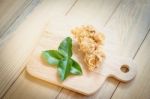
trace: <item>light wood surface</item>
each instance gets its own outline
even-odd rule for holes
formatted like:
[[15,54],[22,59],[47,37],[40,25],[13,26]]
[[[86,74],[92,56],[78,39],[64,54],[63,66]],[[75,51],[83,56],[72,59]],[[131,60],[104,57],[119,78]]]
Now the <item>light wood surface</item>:
[[[29,53],[30,53],[31,47],[31,45],[32,47],[34,42],[33,37],[33,36],[37,37],[34,34],[29,37],[27,35],[31,33],[27,33],[24,30],[24,34],[20,34],[23,26],[23,24],[19,26],[18,30],[14,32],[7,35],[8,31],[11,30],[15,30],[11,28],[10,27],[12,26],[14,29],[20,23],[19,20],[20,20],[26,16],[28,12],[28,10],[33,10],[31,9],[35,6],[35,2],[34,1],[31,3],[31,1],[29,0],[27,1],[23,0],[22,2],[17,0],[12,1],[10,0],[1,0],[0,3],[0,14],[1,14],[0,18],[0,22],[2,23],[0,26],[0,36],[1,34],[0,41],[0,76],[0,97],[1,97],[15,80],[18,76],[23,68],[21,65],[23,65],[25,61],[25,57],[30,54],[26,54]],[[3,44],[4,39],[5,41],[7,37],[13,34],[13,37],[8,39],[11,39]],[[29,41],[29,42],[33,40],[33,43],[28,44],[28,42],[24,42],[27,38]],[[30,4],[34,4],[28,8],[30,9],[26,9],[23,7],[29,6]],[[10,25],[14,20],[15,21],[16,25]],[[22,14],[18,19],[17,17],[22,13]],[[20,50],[21,47],[24,50]],[[7,28],[9,25],[9,29],[7,29]],[[25,26],[28,24],[24,25]],[[20,8],[21,6],[22,8]]]
[[[35,44],[34,40],[38,38],[40,34],[36,33],[26,32],[27,34],[18,36],[19,32],[14,33],[15,35],[0,48],[0,59],[1,57],[0,64],[0,74],[1,72],[0,81],[1,79],[0,87],[1,97],[5,92],[4,98],[9,99],[17,99],[15,98],[24,99],[41,99],[41,97],[53,99],[55,98],[62,99],[88,99],[86,98],[95,99],[109,99],[111,98],[118,99],[127,97],[129,99],[149,99],[149,86],[150,86],[148,82],[149,78],[148,74],[150,69],[148,69],[149,65],[148,60],[149,62],[149,38],[147,34],[150,27],[150,0],[113,0],[113,2],[109,0],[83,0],[69,1],[59,0],[55,1],[51,0],[43,0],[31,13],[19,26],[16,31],[20,30],[21,32],[25,23],[24,22],[30,19],[33,24],[28,25],[30,26],[35,24],[35,27],[38,27],[33,20],[37,20],[34,15],[32,16],[33,13],[37,13],[37,17],[41,17],[46,20],[46,17],[52,20],[55,16],[59,17],[59,15],[65,15],[72,18],[74,20],[79,20],[76,22],[85,23],[83,24],[90,23],[94,23],[111,31],[112,34],[104,34],[108,36],[108,42],[112,42],[108,46],[112,48],[110,52],[133,58],[137,63],[138,71],[137,78],[132,82],[128,84],[123,84],[118,81],[111,78],[107,80],[99,91],[93,95],[89,96],[88,97],[71,91],[66,89],[61,89],[61,88],[41,81],[31,77],[24,72],[20,75],[18,79],[16,79],[20,73],[20,72],[24,67],[25,61],[30,54],[32,48],[33,49]],[[26,44],[25,41],[30,36],[27,36],[32,33],[32,36]],[[46,12],[48,15],[51,10],[53,18],[46,15]],[[46,9],[44,14],[41,15],[40,12],[44,11]],[[19,50],[20,46],[25,50]],[[10,89],[5,93],[8,87]],[[45,4],[41,5],[42,2],[45,2]],[[45,8],[46,4],[49,7]],[[129,94],[123,94],[127,92]],[[22,24],[22,29],[20,28]],[[25,32],[21,33],[25,34]]]
[[[111,17],[104,25],[104,26],[106,29],[110,29],[112,34],[107,34],[110,35],[110,42],[111,42],[115,43],[113,45],[112,47],[110,43],[110,47],[113,48],[112,53],[118,53],[118,54],[133,58],[136,54],[142,43],[146,35],[149,28],[150,19],[149,10],[149,6],[148,1],[141,1],[143,2],[136,0],[121,0],[120,3],[117,8],[114,12]],[[110,79],[107,80],[99,91],[95,94],[89,97],[84,96],[76,93],[73,93],[65,89],[59,94],[58,99],[64,99],[69,98],[74,99],[78,98],[81,99],[85,98],[84,99],[90,98],[89,99],[93,98],[108,99],[109,99],[112,97],[115,92],[115,91],[118,86],[119,82],[116,80],[110,78]],[[83,13],[85,12],[81,10],[77,13]],[[98,17],[100,17],[99,19],[100,21],[101,16]],[[114,48],[113,46],[115,45],[116,45]],[[120,46],[117,47],[117,44],[118,45]],[[99,11],[98,9],[97,12]],[[130,14],[133,13],[132,15]],[[69,96],[67,95],[70,94]]]
[[[48,21],[51,16],[53,16],[55,11],[56,11],[55,15],[61,15],[67,11],[69,7],[71,7],[74,2],[74,0],[69,0],[64,2],[63,0],[59,1],[47,0],[45,0],[39,4],[33,11],[33,12],[29,14],[14,32],[12,36],[5,44],[1,46],[0,53],[0,61],[1,59],[0,66],[0,74],[1,72],[0,79],[0,97],[2,97],[7,90],[16,79],[19,75],[25,66],[25,62],[26,63],[28,59],[26,58],[29,56],[38,40],[42,32],[41,30],[42,30],[45,28]],[[63,5],[62,8],[59,6]]]
[[0,27],[0,44],[1,46],[4,42],[5,43],[6,40],[9,39],[10,36],[13,35],[13,31],[19,26],[24,19],[32,10],[39,2],[39,0],[20,0],[22,1],[18,0],[0,0],[0,24],[1,22]]
[[[73,59],[75,59],[81,66],[83,73],[83,75],[79,76],[71,77],[62,82],[60,82],[60,81],[57,74],[57,69],[44,63],[41,57],[41,52],[45,50],[53,49],[57,49],[59,44],[63,38],[64,39],[66,37],[71,36],[71,34],[72,33],[61,30],[61,33],[58,32],[50,33],[51,31],[47,32],[51,34],[51,36],[47,36],[46,32],[42,39],[37,46],[33,52],[33,53],[27,65],[26,69],[28,73],[34,77],[65,88],[72,90],[76,92],[81,93],[85,95],[90,95],[95,93],[102,85],[108,77],[113,77],[119,80],[126,82],[132,80],[136,75],[136,66],[132,59],[120,57],[118,56],[112,55],[108,52],[107,52],[105,61],[104,61],[103,65],[99,67],[99,68],[92,72],[89,72],[86,67],[86,64],[84,64],[83,59],[79,51],[77,46],[74,45],[77,45],[73,39]],[[121,67],[125,64],[126,64],[126,68],[130,69],[129,70],[127,73],[123,73],[125,72],[121,71]],[[60,22],[64,22],[61,24],[67,24],[65,18],[62,18],[62,20],[56,21],[55,22],[60,24]],[[70,22],[69,18],[66,19]],[[112,49],[110,48],[105,48],[108,49]],[[115,60],[115,61],[113,60],[114,58]],[[88,87],[91,86],[93,87]]]
[[[121,83],[120,84],[116,90],[116,91],[113,96],[112,99],[134,99],[132,98],[139,99],[149,99],[150,97],[149,93],[150,91],[150,76],[147,76],[148,73],[149,75],[150,69],[150,60],[149,62],[150,58],[150,51],[149,53],[150,47],[150,32],[149,32],[146,37],[143,43],[134,59],[138,65],[137,64],[137,69],[138,73],[134,81],[127,84]],[[127,94],[122,94],[125,93]]]
[[[1,7],[0,12],[0,16],[1,14],[0,19],[0,24],[1,22],[0,27],[0,36],[1,38],[4,34],[2,33],[5,32],[10,26],[17,17],[17,14],[19,17],[19,12],[22,11],[23,11],[24,7],[25,7],[27,6],[30,1],[31,3],[31,0],[22,0],[22,2],[19,2],[19,0],[13,0],[15,1],[11,0],[1,0],[0,3],[0,9]],[[13,6],[10,6],[11,5]]]

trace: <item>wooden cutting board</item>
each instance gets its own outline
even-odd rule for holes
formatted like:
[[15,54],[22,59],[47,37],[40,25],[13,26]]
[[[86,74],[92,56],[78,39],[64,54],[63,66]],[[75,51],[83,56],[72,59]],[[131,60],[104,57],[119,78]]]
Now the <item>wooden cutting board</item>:
[[[136,73],[135,64],[132,59],[126,58],[124,58],[120,56],[111,55],[111,53],[109,53],[109,51],[104,52],[106,53],[106,58],[103,64],[93,72],[89,72],[84,62],[83,63],[83,58],[79,51],[78,50],[78,45],[74,42],[74,38],[73,41],[73,59],[75,59],[81,66],[83,73],[83,75],[79,76],[69,76],[65,81],[61,82],[60,81],[57,73],[57,69],[56,68],[45,63],[43,61],[41,57],[41,52],[45,50],[53,49],[57,49],[61,41],[66,37],[72,35],[69,33],[64,34],[60,33],[53,33],[49,35],[49,33],[45,32],[38,45],[33,52],[33,53],[30,60],[27,65],[26,69],[29,74],[35,77],[53,84],[72,90],[76,92],[81,93],[85,95],[89,95],[95,93],[103,84],[105,80],[109,77],[113,77],[121,81],[126,82],[131,80],[135,77]],[[128,71],[124,72],[122,71],[125,67]]]

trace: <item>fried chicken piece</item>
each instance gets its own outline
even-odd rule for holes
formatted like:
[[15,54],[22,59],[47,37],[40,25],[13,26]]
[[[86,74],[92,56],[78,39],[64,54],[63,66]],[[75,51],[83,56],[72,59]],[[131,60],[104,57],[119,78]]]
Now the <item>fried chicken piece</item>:
[[89,70],[92,71],[99,66],[99,63],[100,65],[103,61],[105,57],[105,55],[103,51],[102,46],[104,42],[104,36],[103,34],[96,31],[93,26],[89,25],[85,26],[78,27],[72,30],[72,33],[75,37],[76,38],[80,48],[80,52],[81,51],[83,52],[85,56],[84,55],[84,60],[87,65]]

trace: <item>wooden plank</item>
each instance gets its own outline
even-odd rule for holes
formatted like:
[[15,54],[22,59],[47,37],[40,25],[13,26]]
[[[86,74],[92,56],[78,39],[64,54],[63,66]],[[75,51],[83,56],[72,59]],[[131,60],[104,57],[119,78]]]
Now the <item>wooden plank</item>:
[[1,21],[0,28],[1,26],[0,31],[0,46],[6,42],[7,42],[7,38],[8,40],[11,36],[12,34],[13,36],[13,31],[18,27],[25,18],[33,9],[39,2],[41,0],[28,0],[24,1],[24,0],[21,1],[13,0],[13,2],[9,0],[1,0],[0,7],[0,23]]
[[127,84],[121,83],[120,84],[116,91],[112,97],[112,99],[150,99],[150,94],[149,96],[150,88],[150,75],[149,77],[150,69],[150,65],[149,67],[150,61],[149,62],[150,58],[150,32],[149,32],[145,40],[144,41],[144,42],[138,52],[134,60],[136,61],[138,67],[137,68],[138,74],[134,80],[134,81]]
[[[88,0],[80,0],[82,1],[78,1],[76,5],[73,8],[68,14],[67,16],[73,18],[71,19],[75,19],[76,22],[72,21],[78,25],[83,24],[93,24],[98,26],[96,27],[104,27],[105,24],[109,19],[116,9],[120,2],[119,0],[115,0],[114,2],[110,2],[109,0],[102,1],[100,0],[86,1]],[[91,98],[99,98],[106,99],[110,97],[114,91],[115,90],[111,87],[116,83],[116,80],[112,79],[108,79],[107,81],[108,83],[103,85],[102,89],[101,89],[95,94],[91,96],[88,96],[88,97],[71,91],[66,89],[63,89],[59,95],[56,97],[59,99],[73,99],[77,98],[81,99]],[[108,34],[111,36],[114,36],[112,35]],[[87,6],[88,4],[88,8]]]
[[143,2],[139,0],[124,0],[121,4],[118,9],[114,14],[111,19],[106,26],[106,28],[110,29],[112,32],[114,36],[112,37],[116,37],[120,40],[115,42],[120,42],[120,49],[118,49],[117,53],[121,55],[127,56],[133,58],[135,55],[138,49],[146,34],[150,26],[149,27],[150,20],[150,16],[149,7],[146,1],[144,2],[143,0]]
[[[76,0],[43,0],[33,11],[30,15],[28,15],[25,19],[14,32],[12,36],[0,49],[0,61],[1,59],[0,66],[0,97],[2,97],[7,90],[12,84],[16,79],[24,67],[28,57],[32,51],[40,36],[46,26],[47,22],[52,18],[49,18],[55,15],[55,16],[64,15],[65,13],[72,5],[75,1]],[[50,90],[56,90],[56,93],[59,93],[58,88],[59,90],[62,89],[57,87],[57,88],[53,86],[55,88],[49,88],[49,90],[46,90],[47,88],[45,87],[39,87],[40,86],[42,86],[40,84],[36,86],[35,86],[33,90],[28,90],[29,87],[29,89],[31,88],[32,89],[30,85],[30,81],[26,80],[24,80],[27,78],[22,74],[6,95],[6,98],[8,95],[8,98],[16,98],[14,97],[10,97],[13,96],[20,95],[17,97],[23,98],[24,96],[24,98],[28,97],[28,99],[33,99],[33,98],[32,94],[36,93],[37,95],[37,96],[33,96],[37,98],[38,98],[38,95],[40,95],[42,95],[41,91],[42,89],[46,91],[51,92]],[[57,94],[48,94],[50,95],[46,97],[54,96]],[[22,92],[20,93],[15,93],[14,94],[13,89],[17,92]],[[25,81],[25,85],[24,82],[23,84],[21,80]],[[39,88],[40,88],[38,92],[38,90],[35,90]],[[25,92],[30,92],[30,94],[29,94]],[[20,91],[17,91],[15,90],[19,90]]]
[[69,17],[73,17],[71,18],[75,20],[73,21],[80,21],[80,23],[85,24],[92,23],[96,24],[96,22],[98,26],[102,26],[102,28],[109,19],[117,8],[120,3],[120,0],[115,0],[112,2],[109,1],[111,0],[91,0],[93,1],[89,0],[79,0],[76,4],[71,10],[70,12],[66,14]]
[[[71,92],[68,90],[63,90],[62,93],[56,98],[63,98],[61,99],[66,98],[64,99],[68,98],[72,98],[73,99],[74,97],[77,98],[104,98],[106,99],[111,97],[112,93],[115,89],[116,88],[116,84],[115,82],[118,82],[114,80],[114,82],[112,82],[113,79],[108,79],[108,81],[106,82],[101,90],[92,96],[90,97],[86,97],[73,92]],[[135,20],[139,20],[136,22],[135,23],[136,23],[135,27],[132,29],[131,30],[133,34],[140,30],[141,32],[139,33],[144,34],[143,33],[145,34],[145,32],[148,27],[148,22],[149,22],[147,13],[145,13],[146,10],[142,8],[142,10],[140,6],[138,6],[138,15],[139,13],[140,17],[136,18],[136,16],[133,17],[137,19]],[[124,1],[120,8],[124,6],[125,6],[125,7],[118,11],[117,12],[116,16],[113,18],[111,19],[115,20],[119,20],[118,17],[118,16],[122,15],[122,12],[126,13],[128,16],[128,10],[126,11],[125,9],[129,7],[127,6],[132,6],[128,4],[130,4],[130,2],[126,3]],[[115,23],[115,21],[114,21],[109,22],[108,20],[108,24],[112,23],[111,24],[111,25],[107,25],[106,23],[106,27],[108,26],[112,27],[111,26],[115,27],[114,26],[119,23]],[[110,30],[118,32],[116,31],[117,29],[117,27],[115,28],[110,29]],[[129,19],[124,19],[122,20],[126,21],[130,22],[131,18]],[[123,30],[125,31],[124,27],[123,29],[124,25],[119,24],[120,25],[122,26],[121,32]],[[121,35],[115,36],[110,35],[113,37],[117,38],[119,36]],[[144,25],[141,25],[145,28],[140,27],[141,22],[142,24]],[[147,20],[147,21],[143,23],[142,22],[144,22],[141,20]],[[135,22],[132,23],[131,21],[130,25],[134,23]],[[134,10],[137,8],[134,8],[133,11],[134,13]],[[133,26],[129,26],[132,27],[135,25],[131,25]],[[141,39],[140,37],[138,40]],[[139,30],[136,29],[139,28]],[[117,34],[118,33],[114,34],[117,35]],[[142,38],[144,38],[143,35]],[[126,55],[128,56],[127,53]],[[139,35],[141,34],[137,34]],[[134,37],[133,35],[132,37]],[[25,91],[24,93],[26,93]]]
[[1,40],[2,38],[5,34],[5,32],[16,19],[25,9],[32,1],[33,0],[20,0],[22,1],[18,0],[1,0],[0,3],[0,16],[1,14],[0,19],[0,24],[1,22],[0,27],[0,36]]
[[[120,5],[117,10],[112,17],[106,26],[106,28],[110,29],[112,31],[113,35],[111,39],[114,39],[114,41],[120,42],[119,47],[120,48],[116,49],[117,54],[118,54],[129,57],[134,58],[135,55],[142,42],[146,35],[149,28],[150,19],[149,18],[150,16],[149,11],[149,7],[144,6],[145,3],[146,5],[146,2],[142,2],[137,0],[124,0]],[[116,83],[109,87],[108,90],[113,89],[115,90],[117,86],[118,82],[116,82]],[[106,82],[104,86],[108,86],[109,83]],[[119,41],[115,40],[115,38],[119,38]],[[103,91],[101,92],[106,93],[110,91],[103,92]],[[101,95],[104,96],[106,95]],[[109,98],[112,96],[108,97]]]
[[[149,29],[149,25],[150,21],[149,17],[150,17],[148,8],[143,5],[147,3],[146,2],[138,0],[126,0],[122,1],[117,10],[110,19],[109,21],[104,24],[105,28],[110,29],[108,30],[112,31],[112,34],[105,34],[107,38],[108,35],[110,39],[118,45],[118,47],[111,52],[113,53],[117,53],[117,54],[133,58],[136,53],[146,34],[148,29]],[[111,78],[107,80],[102,88],[95,94],[89,97],[84,96],[67,90],[65,89],[63,89],[59,96],[56,98],[65,99],[73,99],[77,98],[82,99],[86,98],[85,99],[89,98],[90,99],[92,98],[97,99],[101,98],[102,99],[110,99],[113,94],[119,82],[118,81]],[[81,7],[75,9],[80,9],[78,13],[86,13],[79,8]],[[98,14],[99,12],[99,10],[95,9],[97,12]],[[112,47],[116,45],[108,45]],[[96,16],[101,18],[101,16],[98,15]],[[98,18],[96,21],[100,22],[99,21]],[[77,16],[80,17],[80,14]],[[89,13],[88,11],[89,15],[92,15]],[[72,13],[74,12],[69,12]]]
[[8,92],[4,98],[5,99],[47,99],[51,98],[49,99],[54,99],[56,97],[60,90],[60,87],[58,87],[46,82],[35,78],[31,76],[24,71],[17,80],[13,86]]

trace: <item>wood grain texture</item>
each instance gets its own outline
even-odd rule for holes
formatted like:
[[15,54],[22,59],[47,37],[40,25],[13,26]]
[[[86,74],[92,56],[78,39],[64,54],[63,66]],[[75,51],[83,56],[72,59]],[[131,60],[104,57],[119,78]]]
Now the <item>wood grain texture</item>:
[[58,94],[61,88],[48,83],[38,79],[31,76],[27,73],[24,71],[17,80],[11,89],[12,90],[9,90],[6,96],[2,98],[7,99],[54,99]]
[[[1,98],[6,91],[12,84],[16,79],[25,66],[25,62],[26,63],[28,59],[27,59],[30,54],[32,51],[39,38],[43,32],[44,29],[51,18],[49,17],[55,16],[64,15],[66,11],[70,8],[75,1],[76,0],[54,0],[56,1],[50,0],[43,0],[25,19],[14,32],[12,37],[1,47],[0,52],[0,61],[1,59],[0,66],[0,75],[1,73],[0,80],[0,96]],[[39,91],[39,94],[38,91],[37,92],[36,87],[38,90],[38,86],[42,86],[39,84],[33,88],[35,88],[35,90],[28,90],[29,87],[29,89],[31,88],[30,83],[27,79],[24,85],[21,81],[16,80],[18,81],[15,85],[15,86],[10,89],[15,89],[16,92],[20,92],[22,89],[22,92],[21,93],[15,93],[12,91],[8,92],[8,95],[16,96],[19,95],[18,97],[23,98],[28,98],[33,99],[32,93],[38,93],[38,95],[41,95],[43,94]],[[26,79],[26,76],[21,75],[19,79],[22,80],[22,79]],[[48,94],[46,95],[50,95],[46,97],[50,97],[58,95],[56,94]],[[60,88],[57,87],[56,89],[56,93],[59,93]],[[41,87],[39,90],[45,89],[48,89],[45,87]],[[9,96],[8,98],[13,98],[15,99],[15,97],[13,97]],[[48,92],[54,89],[49,88],[49,90]],[[26,93],[27,91],[29,92],[30,91],[30,94]],[[39,97],[35,96],[35,98],[40,98],[40,96]],[[28,89],[26,90],[26,92],[24,88]],[[18,91],[16,91],[16,90],[20,90]]]
[[[128,39],[131,43],[128,43],[124,41],[124,44],[127,44],[127,46],[133,46],[133,45],[130,44],[133,43],[134,44],[133,50],[138,49],[137,52],[133,53],[133,51],[129,49],[130,50],[123,50],[123,51],[131,54],[136,62],[138,67],[138,74],[135,80],[136,81],[130,82],[132,83],[126,84],[120,83],[117,88],[116,91],[112,97],[114,99],[122,99],[126,98],[131,99],[149,99],[149,91],[150,87],[149,83],[145,83],[148,82],[149,78],[148,74],[146,77],[146,73],[147,75],[149,71],[148,67],[149,63],[149,55],[150,57],[148,50],[149,52],[149,43],[150,45],[149,37],[150,37],[148,32],[150,27],[150,18],[149,20],[150,14],[150,10],[149,12],[150,7],[150,3],[149,1],[146,1],[142,2],[138,2],[138,7],[141,3],[142,9],[141,14],[139,19],[142,21],[138,21],[134,28],[129,30],[131,30],[130,37],[134,36],[136,38],[141,39],[141,35],[144,35],[142,38],[143,40],[140,45],[137,45],[137,42],[141,41],[139,40],[135,42],[135,40],[131,40],[131,38]],[[125,93],[127,94],[122,94]],[[146,25],[143,25],[144,24]],[[144,40],[143,38],[144,37]]]
[[[149,32],[141,47],[138,52],[134,60],[136,61],[138,68],[137,66],[138,73],[134,81],[127,84],[121,83],[120,84],[116,91],[112,97],[112,99],[149,99],[150,97],[149,93],[150,91],[150,78],[149,74],[150,72],[150,60],[149,62],[150,58],[150,32]],[[125,93],[127,94],[124,94]]]
[[[20,72],[20,71],[17,70],[21,67],[18,67],[18,64],[23,64],[25,63],[21,63],[22,61],[21,59],[24,59],[24,56],[23,57],[22,52],[27,51],[29,51],[28,48],[23,49],[25,50],[19,51],[17,52],[17,48],[19,50],[21,46],[23,48],[24,48],[22,44],[26,44],[24,43],[26,42],[22,43],[21,39],[22,41],[26,40],[27,35],[25,33],[21,36],[22,35],[17,35],[14,31],[13,35],[14,34],[10,41],[6,42],[6,44],[1,45],[0,48],[0,75],[1,73],[0,80],[0,97],[4,94],[9,87],[16,78]],[[0,30],[5,30],[8,28],[2,27],[6,25],[6,27],[10,25],[12,21],[10,21],[17,18],[21,13],[22,12],[26,11],[26,9],[27,5],[35,3],[36,2],[31,3],[31,1],[23,0],[22,2],[17,0],[11,1],[13,0],[1,0],[0,7],[0,14],[1,12],[0,20],[2,24],[0,26],[2,26]],[[5,38],[3,36],[2,38],[1,37],[0,40],[1,41]],[[20,62],[17,60],[21,57]],[[29,36],[29,40],[32,38],[32,34],[30,39],[30,37]],[[32,6],[33,7],[29,7],[29,9],[34,7]],[[26,15],[25,13],[22,15]],[[29,11],[25,12],[28,13],[28,12]],[[5,33],[3,33],[4,35],[5,35]],[[21,7],[23,8],[18,8]],[[19,42],[17,41],[20,40]],[[6,21],[5,19],[6,17]],[[13,30],[12,28],[11,30]],[[23,54],[25,55],[27,54]],[[15,67],[16,65],[16,69]],[[21,26],[20,27],[21,29]],[[19,33],[19,30],[18,31]],[[36,35],[35,36],[36,38]],[[25,39],[22,39],[23,38]],[[33,42],[34,44],[34,41]]]
[[[112,53],[117,53],[117,54],[133,58],[134,57],[142,42],[149,28],[150,19],[148,18],[150,17],[149,12],[149,8],[148,6],[144,6],[147,2],[148,1],[132,0],[122,0],[116,11],[117,12],[114,12],[110,19],[111,20],[106,21],[105,25],[104,23],[105,28],[110,29],[108,30],[112,31],[112,34],[104,34],[109,37],[110,41],[117,45],[116,49],[112,50]],[[83,98],[87,99],[87,98],[91,99],[95,98],[96,99],[110,99],[113,94],[119,83],[117,80],[112,79],[108,79],[104,84],[103,86],[96,94],[89,97],[83,96],[76,93],[73,93],[65,89],[63,90],[57,98],[64,99],[68,98],[69,99],[73,99],[78,97],[79,99],[83,99]],[[110,47],[114,48],[113,46],[109,45]],[[86,13],[84,12],[79,12],[82,13]],[[97,17],[101,17],[99,16],[97,15]],[[95,20],[98,21],[98,20],[99,19]],[[72,13],[74,12],[69,12]],[[69,96],[67,95],[70,94]],[[82,11],[81,9],[80,11]]]
[[[117,53],[121,55],[126,56],[133,58],[135,55],[137,51],[145,37],[150,27],[150,10],[149,12],[150,7],[148,3],[149,2],[138,0],[125,0],[123,1],[122,1],[116,12],[114,14],[108,23],[105,27],[111,30],[114,36],[115,37],[119,38],[120,45],[120,49],[118,49]],[[117,40],[116,42],[118,42]]]
[[[51,36],[47,36],[46,32],[45,35],[46,36],[43,36],[33,52],[29,61],[26,68],[27,72],[34,77],[62,87],[76,92],[81,93],[85,95],[90,95],[95,93],[103,84],[108,77],[114,77],[114,78],[119,80],[120,81],[127,82],[133,79],[136,75],[136,66],[132,59],[126,58],[119,56],[112,56],[112,54],[107,53],[106,56],[107,56],[103,64],[104,65],[99,66],[95,71],[91,72],[88,71],[86,67],[86,65],[82,60],[83,57],[81,55],[79,50],[78,52],[78,46],[75,46],[78,44],[74,43],[73,44],[73,53],[74,53],[72,57],[79,63],[82,69],[83,74],[79,76],[70,77],[64,81],[62,82],[59,81],[59,78],[57,73],[57,69],[52,66],[49,65],[44,63],[41,57],[41,53],[42,51],[52,49],[50,50],[56,49],[59,47],[58,46],[62,39],[67,38],[65,37],[71,36],[71,33],[61,31],[61,34],[58,32],[51,33]],[[129,70],[127,73],[122,72],[120,69],[125,63],[126,65]],[[63,20],[57,22],[57,21],[54,22],[58,24],[58,23],[63,21],[63,24],[67,24],[66,20],[63,19]],[[108,48],[106,49],[110,49],[112,48]],[[116,59],[115,61],[112,59]],[[69,20],[68,17],[67,20]],[[87,83],[82,83],[85,82]],[[88,87],[91,86],[93,87]],[[63,36],[62,34],[63,32]],[[74,38],[73,41],[74,42]],[[96,83],[95,81],[96,79]]]
[[18,16],[19,10],[22,11],[24,7],[28,5],[28,3],[32,0],[28,1],[30,0],[22,0],[20,3],[19,0],[13,0],[15,1],[11,0],[1,0],[0,3],[0,16],[1,14],[0,19],[0,24],[1,22],[0,27],[0,36],[1,38],[4,34],[3,33],[7,28],[8,30],[8,28],[12,22],[16,19],[17,15],[18,17],[19,15]]
[[12,31],[16,31],[15,30],[21,23],[26,17],[34,8],[39,2],[41,0],[25,0],[27,1],[23,0],[22,1],[14,0],[1,0],[0,3],[1,1],[0,6],[0,23],[1,21],[0,28],[0,47],[5,43],[6,43],[9,38],[11,38],[11,34],[12,36],[14,32]]
[[[113,1],[113,2],[109,0],[95,0],[91,1],[85,0],[78,0],[75,5],[69,12],[67,11],[68,9],[61,11],[65,12],[68,17],[70,17],[75,21],[80,21],[80,24],[84,24],[93,23],[98,25],[96,26],[101,26],[110,30],[112,34],[106,34],[104,35],[108,36],[109,41],[107,42],[111,42],[108,46],[114,48],[111,52],[114,53],[118,52],[116,53],[129,57],[134,58],[139,49],[141,49],[140,47],[146,35],[149,28],[150,18],[149,9],[150,9],[148,4],[150,0],[121,0],[121,2],[118,0]],[[111,78],[107,80],[101,89],[95,94],[88,97],[71,91],[66,89],[60,90],[62,89],[52,88],[52,90],[48,89],[50,93],[51,91],[55,94],[44,94],[44,92],[38,91],[41,88],[46,93],[48,92],[46,87],[39,87],[40,86],[45,85],[41,83],[37,84],[38,85],[33,88],[33,91],[28,89],[29,88],[31,88],[30,83],[30,81],[26,80],[26,84],[22,84],[22,80],[27,79],[24,75],[25,74],[22,74],[13,85],[9,90],[5,96],[5,99],[18,97],[22,99],[34,99],[32,98],[41,99],[34,95],[36,90],[39,97],[46,95],[45,97],[48,98],[52,98],[56,97],[58,99],[110,99],[114,93],[113,99],[114,98],[125,98],[123,93],[120,92],[124,92],[122,87],[118,89],[116,94],[114,94],[116,89],[119,83],[118,81]],[[148,54],[148,49],[146,50],[147,47],[149,43],[146,43],[142,49],[145,49],[138,52],[142,53],[138,56],[143,58],[137,58],[138,64],[142,64],[140,65],[144,66],[139,68],[143,70],[142,71],[138,69],[138,71],[141,71],[138,75],[137,79],[134,81],[135,85],[131,83],[127,84],[128,85],[121,84],[121,86],[126,86],[125,91],[125,92],[129,93],[128,99],[132,99],[132,97],[137,98],[139,98],[137,96],[141,97],[142,98],[149,98],[148,91],[149,93],[149,87],[145,87],[150,85],[145,81],[149,81],[145,78],[149,79],[148,76],[148,69],[145,69],[145,67],[148,68],[146,64],[149,56],[147,56],[144,54]],[[57,8],[58,9],[61,4],[58,0],[55,4],[53,1],[52,6],[53,10],[52,11],[56,10],[56,12],[59,12],[59,10],[54,9],[56,4],[58,3]],[[140,91],[139,91],[138,95],[136,94],[137,90],[142,90]],[[145,51],[147,52],[143,54],[146,56],[141,55],[144,53],[141,51]],[[57,16],[59,16],[54,14],[53,17]],[[5,63],[9,61],[2,60],[6,62]],[[131,91],[127,90],[131,88]],[[59,91],[61,90],[60,94],[59,95]],[[136,82],[135,81],[140,81],[138,82],[140,83]],[[115,44],[115,48],[112,46],[114,46]],[[144,77],[144,81],[143,79],[142,77]],[[47,4],[44,5],[48,5],[48,2]],[[13,59],[14,57],[10,58]],[[27,92],[26,89],[24,88],[27,88]],[[146,90],[143,89],[146,88]],[[7,63],[6,66],[8,65]],[[10,67],[5,67],[8,68]],[[7,77],[6,75],[5,78]],[[53,91],[55,90],[56,92]],[[141,93],[143,92],[144,94]]]
[[7,35],[6,32],[10,27],[16,20],[25,10],[33,1],[31,0],[20,0],[22,1],[18,0],[0,0],[0,24],[1,22],[0,27],[0,39],[2,39]]

